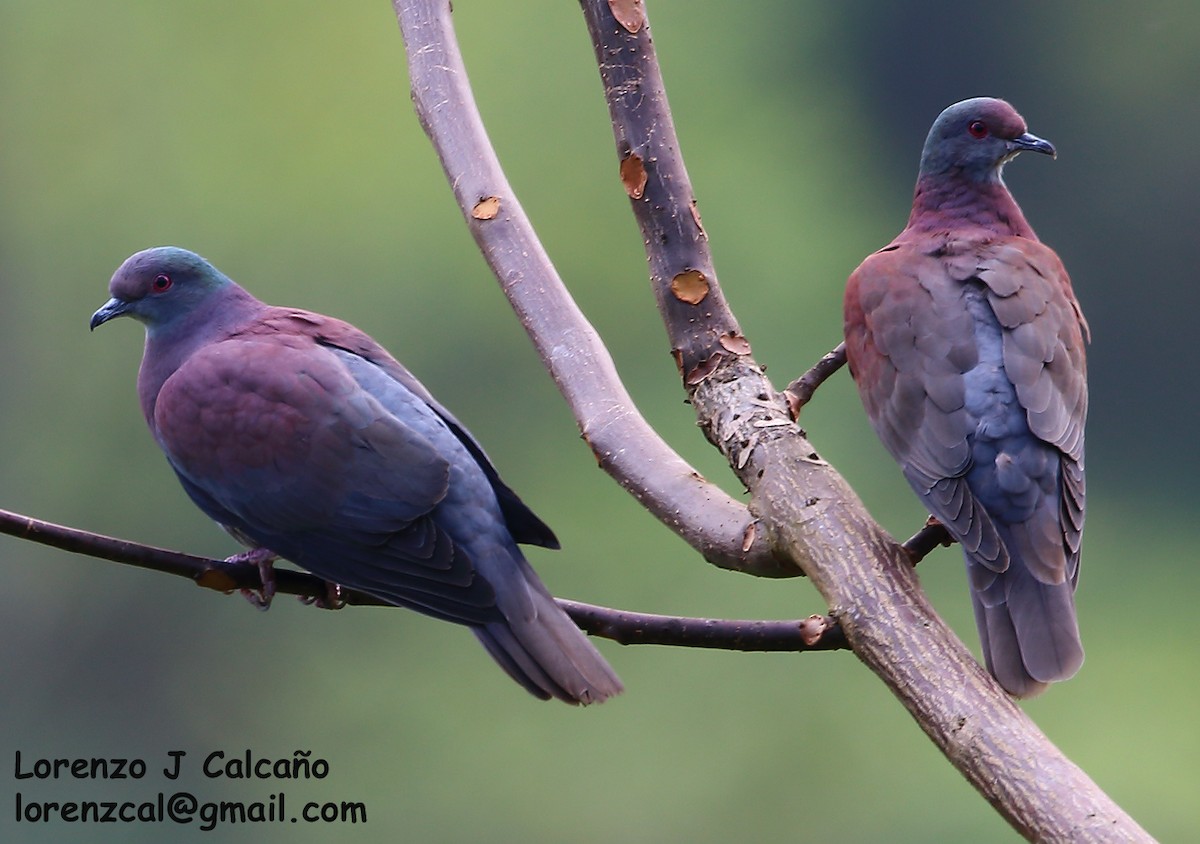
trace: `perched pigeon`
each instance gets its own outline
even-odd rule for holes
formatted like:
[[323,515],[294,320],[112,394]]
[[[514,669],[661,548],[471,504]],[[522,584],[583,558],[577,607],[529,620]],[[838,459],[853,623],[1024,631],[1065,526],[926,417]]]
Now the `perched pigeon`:
[[1088,330],[1062,262],[1034,233],[1001,179],[1002,166],[1023,150],[1055,154],[1053,145],[1028,133],[1024,119],[1005,101],[978,97],[949,106],[935,121],[925,143],[908,226],[887,246],[867,258],[848,279],[844,313],[847,359],[871,422],[914,490],[963,547],[986,666],[1006,690],[1019,697],[1035,696],[1051,682],[1073,677],[1084,659],[1074,605],[1084,518],[1084,426],[1087,407],[1085,349]]
[[518,542],[558,548],[556,537],[502,481],[475,438],[402,366],[369,336],[344,322],[318,314],[263,304],[197,254],[169,246],[142,251],[125,260],[108,285],[112,297],[91,319],[92,329],[117,316],[132,316],[146,326],[145,352],[138,378],[138,393],[147,423],[189,496],[204,512],[256,551],[247,556],[260,562],[281,556],[329,581],[429,615],[469,626],[498,664],[536,697],[584,704],[602,701],[623,690],[619,679],[591,643],[558,606],[516,546]]

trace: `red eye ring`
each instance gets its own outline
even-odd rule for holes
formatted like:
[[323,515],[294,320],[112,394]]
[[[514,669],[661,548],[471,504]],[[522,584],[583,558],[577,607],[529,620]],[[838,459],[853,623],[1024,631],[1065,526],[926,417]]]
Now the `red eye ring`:
[[973,138],[982,139],[986,137],[989,133],[988,128],[986,123],[980,120],[974,120],[967,127],[968,132]]
[[170,289],[173,283],[171,278],[165,274],[159,274],[154,279],[152,283],[152,290],[156,293],[161,293]]

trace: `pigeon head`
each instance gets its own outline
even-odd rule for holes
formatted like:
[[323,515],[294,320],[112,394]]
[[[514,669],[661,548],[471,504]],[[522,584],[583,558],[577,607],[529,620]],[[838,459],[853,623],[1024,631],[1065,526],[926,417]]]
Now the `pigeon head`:
[[133,254],[118,269],[110,281],[109,290],[112,298],[93,314],[90,323],[92,329],[118,316],[130,316],[145,324],[148,331],[156,331],[185,318],[204,305],[212,302],[217,295],[235,286],[233,282],[199,255],[177,247],[156,247]]
[[999,182],[1003,165],[1022,151],[1028,150],[1055,156],[1055,148],[1051,143],[1027,132],[1026,122],[1009,103],[999,99],[981,97],[961,101],[945,109],[932,125],[922,152],[920,171],[922,177],[937,177],[958,174],[976,182]]

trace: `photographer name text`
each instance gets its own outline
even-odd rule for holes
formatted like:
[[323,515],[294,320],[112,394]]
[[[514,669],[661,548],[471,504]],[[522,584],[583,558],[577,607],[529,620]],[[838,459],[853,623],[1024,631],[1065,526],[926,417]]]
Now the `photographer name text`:
[[[296,750],[291,757],[272,758],[255,756],[250,749],[235,755],[219,750],[208,753],[199,764],[199,771],[209,779],[254,780],[280,779],[285,780],[320,780],[329,776],[329,763],[323,758],[310,759],[311,751]],[[22,752],[18,749],[15,754],[15,779],[20,780],[37,779],[120,780],[145,778],[152,768],[141,758],[102,757],[78,758],[47,758],[23,759]],[[166,753],[167,760],[161,769],[162,776],[170,780],[177,780],[185,768],[186,751],[177,750]]]

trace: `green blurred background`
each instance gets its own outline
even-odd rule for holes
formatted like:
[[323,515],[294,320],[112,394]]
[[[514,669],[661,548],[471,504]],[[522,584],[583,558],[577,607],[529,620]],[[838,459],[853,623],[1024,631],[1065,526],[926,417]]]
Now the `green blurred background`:
[[[529,555],[556,594],[638,610],[731,617],[795,617],[823,609],[806,581],[761,581],[708,567],[600,472],[472,244],[409,102],[402,43],[388,3],[0,1],[0,437],[0,506],[114,535],[220,557],[238,550],[187,501],[144,428],[133,389],[143,332],[128,322],[89,336],[86,325],[114,268],[133,250],[169,242],[198,250],[265,300],[341,315],[370,332],[409,365],[482,439],[507,479],[558,532],[565,550]],[[1034,228],[1063,256],[1091,324],[1090,506],[1079,608],[1089,659],[1078,677],[1024,706],[1053,740],[1153,834],[1172,841],[1195,836],[1200,788],[1197,522],[1195,263],[1200,7],[1195,4],[780,2],[713,4],[650,0],[649,12],[680,135],[725,291],[757,353],[780,387],[839,341],[841,289],[849,270],[903,226],[924,131],[943,106],[970,95],[1004,95],[1061,151],[1058,161],[1026,156],[1007,175]],[[332,766],[323,782],[205,780],[193,766],[180,783],[203,799],[262,799],[284,786],[291,810],[307,799],[364,801],[366,826],[221,826],[203,841],[713,841],[835,837],[844,842],[1010,841],[1014,834],[946,763],[881,684],[848,654],[753,655],[600,644],[630,689],[621,700],[585,711],[535,702],[503,675],[465,631],[398,610],[317,611],[283,599],[267,614],[174,579],[55,551],[1,537],[0,771],[15,758],[114,755],[146,758],[153,772],[141,782],[1,781],[0,838],[24,841],[199,841],[195,827],[14,825],[12,800],[144,799],[173,786],[154,772],[177,749],[193,763],[213,749],[280,757],[307,748]],[[482,111],[509,176],[575,297],[605,337],[642,411],[690,461],[736,493],[726,468],[694,429],[652,304],[640,242],[622,191],[591,49],[575,3],[456,0],[456,22]],[[812,438],[892,532],[906,537],[925,516],[867,426],[847,376],[837,377],[804,414]],[[936,606],[977,651],[959,555],[943,550],[920,568]]]

